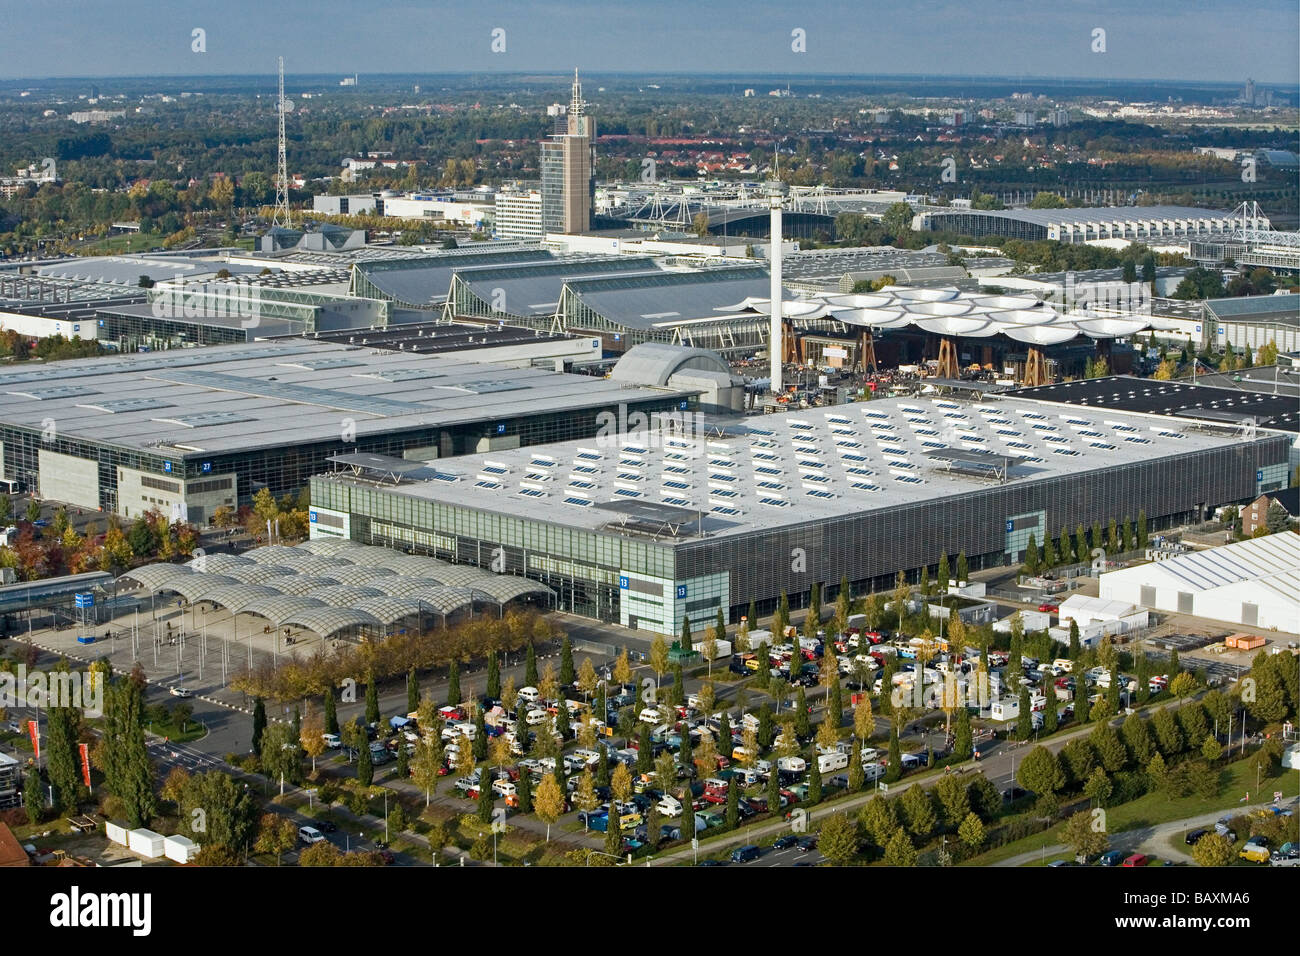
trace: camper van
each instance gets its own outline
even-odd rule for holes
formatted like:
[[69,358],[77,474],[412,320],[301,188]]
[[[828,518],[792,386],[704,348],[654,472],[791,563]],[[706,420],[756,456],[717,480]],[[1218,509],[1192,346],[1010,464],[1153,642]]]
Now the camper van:
[[818,771],[823,775],[834,771],[847,768],[849,761],[848,755],[843,753],[832,753],[830,754],[822,754],[817,757],[817,761]]

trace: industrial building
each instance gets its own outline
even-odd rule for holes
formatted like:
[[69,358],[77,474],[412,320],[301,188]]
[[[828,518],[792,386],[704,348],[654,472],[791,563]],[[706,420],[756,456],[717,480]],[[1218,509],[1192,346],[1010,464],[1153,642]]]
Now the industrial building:
[[1242,626],[1296,633],[1300,628],[1300,534],[1282,532],[1102,574],[1100,580],[1100,596],[1104,599],[1136,604],[1150,609],[1189,614]]
[[917,214],[912,221],[915,230],[950,232],[975,238],[996,235],[1025,240],[1053,240],[1072,243],[1109,239],[1120,239],[1151,244],[1186,243],[1192,240],[1225,237],[1244,225],[1256,229],[1270,229],[1269,220],[1261,214],[1243,219],[1234,213],[1175,206],[1135,206],[1050,209],[979,210],[969,209],[933,209]]
[[1260,347],[1271,343],[1282,353],[1300,350],[1300,294],[1276,294],[1268,296],[1248,296],[1209,300],[1205,302],[1207,339],[1220,349],[1231,348],[1241,353],[1247,348],[1257,351]]
[[312,505],[347,524],[349,538],[530,577],[553,589],[562,610],[665,634],[677,634],[684,619],[709,620],[720,610],[735,621],[752,599],[762,614],[773,610],[784,591],[798,607],[816,582],[832,588],[846,575],[855,591],[890,587],[899,568],[910,572],[964,550],[972,568],[1020,562],[1031,535],[1040,540],[1058,529],[1145,513],[1152,528],[1199,517],[1210,506],[1255,495],[1262,475],[1286,469],[1288,438],[1264,433],[1248,441],[1216,421],[1180,421],[1116,411],[1079,411],[1041,402],[991,397],[980,403],[922,399],[886,399],[727,424],[695,421],[513,451],[476,454],[439,463],[440,481],[376,480],[341,471],[312,479]]
[[1071,381],[1011,391],[1008,395],[1081,407],[1101,412],[1124,411],[1166,416],[1178,422],[1193,419],[1212,419],[1245,435],[1257,430],[1282,434],[1291,441],[1290,457],[1274,467],[1265,468],[1259,475],[1260,492],[1286,487],[1290,470],[1300,464],[1300,409],[1293,394],[1253,389],[1229,388],[1186,381],[1163,381],[1111,375],[1103,378]]
[[419,354],[300,339],[60,362],[49,367],[15,366],[0,370],[0,467],[5,478],[20,481],[42,497],[133,518],[151,509],[201,524],[218,508],[245,503],[263,486],[278,496],[300,489],[340,453],[369,453],[423,461],[476,451],[489,451],[591,436],[606,416],[694,409],[697,390],[653,388],[530,367],[470,363],[457,356]]

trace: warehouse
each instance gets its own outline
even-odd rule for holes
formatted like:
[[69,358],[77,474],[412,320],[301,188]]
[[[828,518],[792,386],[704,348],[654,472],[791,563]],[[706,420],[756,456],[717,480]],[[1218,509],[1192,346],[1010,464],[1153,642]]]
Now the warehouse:
[[654,388],[537,368],[466,362],[460,358],[375,350],[326,341],[291,340],[62,362],[50,367],[11,367],[0,371],[0,466],[3,476],[37,490],[40,497],[133,517],[151,509],[201,524],[219,507],[245,503],[263,486],[278,496],[297,490],[341,451],[424,459],[586,437],[597,431],[602,414],[693,409],[695,391],[670,387]]
[[1231,430],[1124,413],[1078,412],[1039,402],[990,398],[983,405],[924,399],[890,399],[725,424],[601,433],[593,440],[459,458],[440,463],[440,481],[382,482],[341,472],[312,479],[312,505],[346,517],[350,538],[527,576],[552,588],[562,610],[667,634],[677,634],[685,617],[710,620],[719,608],[735,621],[752,599],[765,614],[786,591],[795,606],[805,603],[814,582],[832,588],[846,574],[855,592],[888,587],[900,567],[915,579],[921,568],[964,550],[972,568],[1019,563],[1032,536],[1040,542],[1058,529],[1145,513],[1154,529],[1204,513],[1206,507],[1252,495],[1261,469],[1285,464],[1288,439],[1270,435],[1243,442]]
[[1300,627],[1300,534],[1283,532],[1103,574],[1100,579],[1101,599],[1137,604],[1150,609],[1189,614],[1249,627],[1275,629],[1294,634]]

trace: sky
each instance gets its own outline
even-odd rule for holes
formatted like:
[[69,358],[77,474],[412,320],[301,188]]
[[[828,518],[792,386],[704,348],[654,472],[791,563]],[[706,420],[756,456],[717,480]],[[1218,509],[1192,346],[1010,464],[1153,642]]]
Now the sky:
[[[1300,81],[1300,6],[1293,0],[1036,0],[797,0],[476,0],[472,2],[365,0],[0,0],[0,78],[250,74],[273,72],[277,54],[286,57],[286,73],[558,72],[577,66],[589,72],[814,73],[964,75],[1228,81],[1291,84]],[[205,30],[206,51],[194,52],[193,30]],[[805,51],[793,50],[795,30],[803,31]]]

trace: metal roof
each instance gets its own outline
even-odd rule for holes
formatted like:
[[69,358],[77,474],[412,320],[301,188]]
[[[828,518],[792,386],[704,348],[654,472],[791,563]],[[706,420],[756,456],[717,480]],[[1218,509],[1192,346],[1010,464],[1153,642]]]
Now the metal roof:
[[[37,431],[51,418],[58,421],[60,437],[150,453],[174,460],[339,440],[341,418],[351,418],[357,441],[422,428],[442,428],[669,397],[624,383],[538,368],[464,362],[453,357],[382,352],[332,343],[295,340],[67,361],[52,366],[0,368],[0,421]],[[107,413],[96,406],[108,399],[118,403],[139,398],[165,402],[172,407],[159,411],[147,403]],[[303,367],[304,361],[344,357],[357,365],[323,372]],[[40,399],[23,394],[59,386],[83,390]],[[401,369],[428,373],[412,379],[386,380],[385,374]],[[188,425],[167,414],[183,407]]]
[[716,313],[727,305],[747,298],[767,295],[770,291],[769,270],[760,266],[738,266],[683,272],[640,273],[614,277],[572,279],[567,284],[567,289],[597,314],[611,322],[629,328],[648,330],[695,319],[724,320]]
[[473,294],[495,311],[518,316],[551,315],[557,310],[565,284],[581,278],[634,273],[661,274],[654,259],[647,257],[617,256],[586,259],[514,264],[506,266],[488,266],[458,270],[456,276]]
[[[992,480],[1024,483],[1225,446],[1240,439],[1166,420],[1107,409],[1080,410],[1052,403],[989,396],[978,400],[935,398],[890,398],[745,419],[743,429],[700,436],[652,430],[594,439],[449,459],[446,464],[470,475],[494,467],[493,481],[412,482],[382,492],[573,528],[633,532],[680,540],[693,534],[723,535],[825,520],[986,489]],[[430,575],[451,584],[453,572],[469,570],[460,566]],[[993,459],[1011,461],[1007,469],[976,467]]]
[[1046,209],[981,210],[966,208],[931,209],[925,213],[930,217],[957,215],[980,215],[1025,222],[1043,226],[1083,222],[1102,223],[1159,220],[1198,219],[1223,220],[1234,219],[1231,212],[1170,205],[1097,207]]

